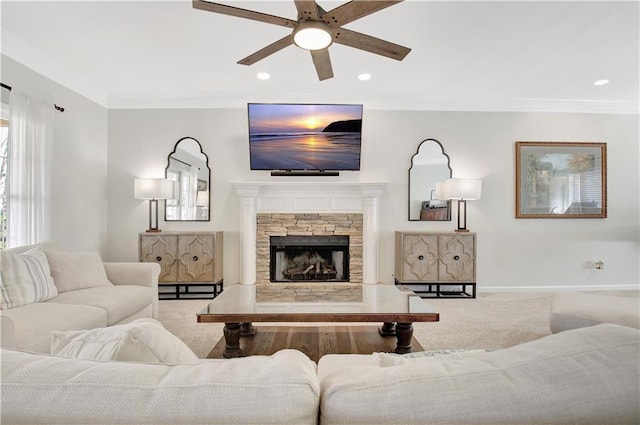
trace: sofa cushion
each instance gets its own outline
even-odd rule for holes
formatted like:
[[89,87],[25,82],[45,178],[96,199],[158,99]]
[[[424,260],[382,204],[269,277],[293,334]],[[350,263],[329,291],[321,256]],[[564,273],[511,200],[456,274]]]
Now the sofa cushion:
[[49,264],[54,282],[60,293],[74,290],[105,286],[112,286],[112,284],[108,279],[100,255],[96,252],[76,252],[54,251],[46,251]]
[[56,296],[58,292],[53,280],[45,252],[39,246],[25,252],[17,253],[9,251],[3,252],[0,257],[0,283],[1,305],[2,309],[9,309],[28,304],[44,301]]
[[63,357],[105,361],[113,360],[120,361],[155,362],[173,364],[199,364],[198,358],[185,343],[164,328],[161,323],[156,320],[149,318],[145,319],[139,319],[127,324],[95,329],[84,331],[60,331],[52,333],[51,354]]
[[639,378],[640,332],[636,329],[610,324],[596,326],[568,331],[509,348],[456,359],[446,355],[416,359],[408,364],[391,367],[364,365],[340,366],[336,360],[326,362],[332,369],[326,370],[324,357],[319,360],[318,373],[321,378],[321,424],[370,424],[401,423],[406,425],[439,423],[466,424],[615,424],[640,424],[638,405],[640,395]]
[[105,310],[107,314],[107,325],[110,326],[117,324],[128,317],[152,304],[153,296],[157,297],[157,293],[153,292],[153,288],[133,285],[111,285],[64,292],[47,302],[49,303],[87,305],[101,308]]
[[31,354],[10,350],[2,350],[2,423],[55,424],[71,425],[93,423],[116,425],[152,424],[156,425],[195,424],[239,425],[272,424],[310,425],[317,423],[319,387],[313,362],[301,352],[294,350],[284,350],[269,356],[255,356],[226,360],[204,360],[198,365],[179,365],[145,364],[126,362],[100,362]]
[[11,319],[14,327],[15,348],[44,353],[50,353],[51,336],[52,332],[58,330],[83,330],[107,326],[107,315],[104,309],[87,305],[68,305],[46,302],[30,304],[8,310],[3,310],[1,314]]

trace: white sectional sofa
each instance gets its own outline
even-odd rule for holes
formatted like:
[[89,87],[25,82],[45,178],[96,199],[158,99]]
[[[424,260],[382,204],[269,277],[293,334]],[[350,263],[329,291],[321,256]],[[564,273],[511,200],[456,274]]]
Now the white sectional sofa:
[[[283,350],[271,356],[257,356],[227,360],[197,360],[175,364],[182,342],[168,343],[158,336],[147,338],[158,354],[170,345],[177,345],[172,355],[157,354],[158,362],[102,361],[79,359],[78,352],[92,352],[82,339],[66,351],[76,357],[70,358],[2,349],[1,424],[235,424],[335,424],[346,425],[403,424],[475,424],[489,425],[584,424],[637,425],[640,421],[640,329],[605,322],[594,326],[562,331],[537,340],[509,348],[485,352],[481,350],[448,354],[426,352],[402,356],[380,353],[369,355],[325,355],[317,365],[296,350]],[[142,339],[136,338],[118,350],[131,354]],[[156,334],[161,325],[147,324]]]
[[2,349],[2,424],[173,424],[342,424],[421,424],[528,424],[594,424],[637,425],[640,421],[639,363],[640,330],[618,325],[603,324],[597,326],[563,332],[511,348],[490,352],[412,358],[380,355],[329,355],[321,358],[317,366],[302,353],[294,350],[283,350],[271,356],[256,356],[227,360],[203,360],[196,364],[176,365],[71,359]]
[[0,314],[1,331],[0,340],[2,347],[14,348],[43,353],[50,353],[51,335],[53,331],[82,330],[104,327],[122,323],[127,323],[139,318],[148,317],[158,317],[158,295],[157,285],[160,268],[156,263],[103,263],[96,252],[69,252],[61,251],[57,243],[52,241],[38,244],[5,250],[0,250],[0,264],[8,254],[24,254],[36,249],[45,251],[53,280],[55,296],[44,301],[29,303],[11,308],[4,307]]

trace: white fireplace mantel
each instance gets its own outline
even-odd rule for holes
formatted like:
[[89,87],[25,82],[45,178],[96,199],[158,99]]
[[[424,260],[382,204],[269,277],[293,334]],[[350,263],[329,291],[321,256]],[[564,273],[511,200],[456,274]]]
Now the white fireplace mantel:
[[379,201],[389,184],[378,182],[329,182],[320,180],[312,182],[234,182],[233,184],[241,200],[241,228],[240,232],[241,252],[241,284],[252,284],[256,283],[256,213],[317,213],[321,212],[344,213],[363,213],[363,283],[378,283],[378,259],[379,253],[378,232]]

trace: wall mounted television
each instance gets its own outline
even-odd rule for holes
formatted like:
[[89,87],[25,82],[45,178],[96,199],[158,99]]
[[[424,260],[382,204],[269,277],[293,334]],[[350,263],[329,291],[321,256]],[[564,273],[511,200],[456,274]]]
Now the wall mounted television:
[[[363,105],[349,104],[299,104],[277,103],[248,103],[248,110],[250,165],[251,170],[272,170],[272,175],[300,175],[310,171],[309,174],[343,170],[356,171],[360,169],[362,117]],[[279,169],[283,173],[273,173]]]

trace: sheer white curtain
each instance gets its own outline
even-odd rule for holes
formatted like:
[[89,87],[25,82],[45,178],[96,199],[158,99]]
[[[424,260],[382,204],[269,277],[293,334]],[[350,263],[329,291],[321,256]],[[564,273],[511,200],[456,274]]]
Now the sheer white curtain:
[[34,98],[14,88],[10,95],[10,131],[7,180],[8,186],[8,218],[7,245],[11,247],[39,242],[50,238],[51,180],[51,165],[52,153],[54,109],[53,105]]

